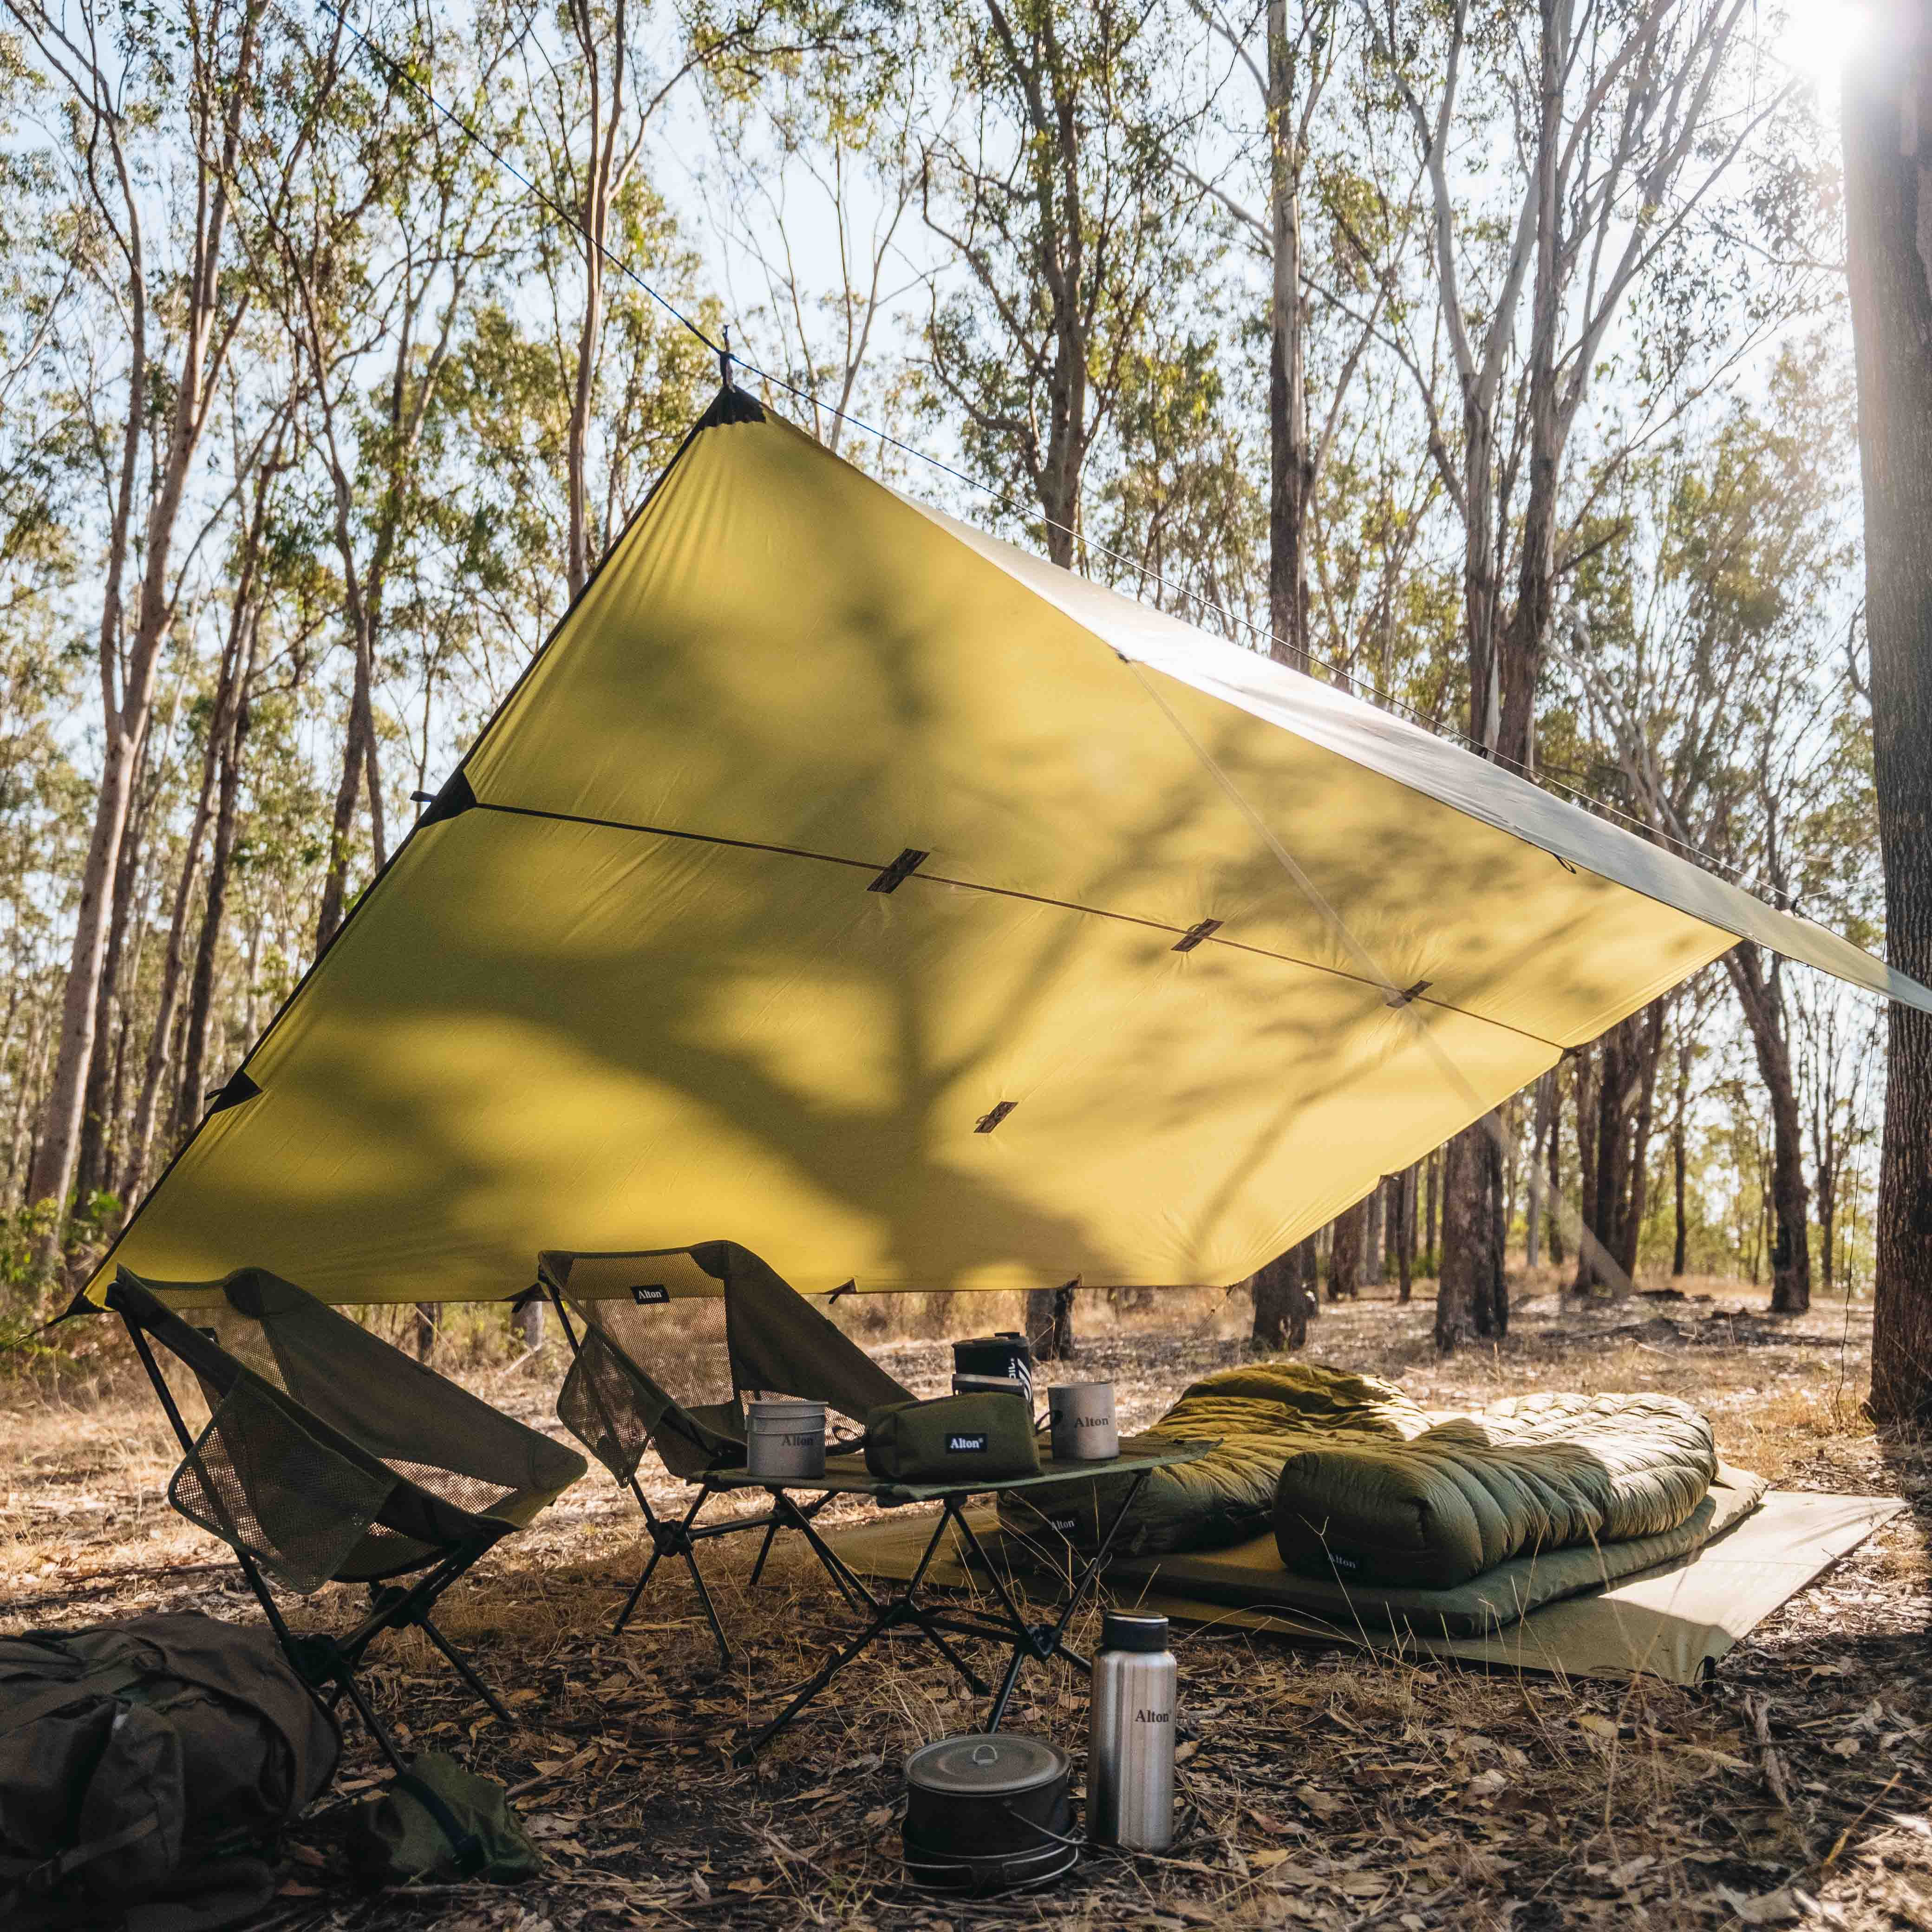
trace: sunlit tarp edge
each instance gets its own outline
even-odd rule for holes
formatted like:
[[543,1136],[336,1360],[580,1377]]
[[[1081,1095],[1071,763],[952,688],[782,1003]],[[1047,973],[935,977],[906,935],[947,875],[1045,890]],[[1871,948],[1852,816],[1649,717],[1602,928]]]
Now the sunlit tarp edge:
[[1783,911],[1666,849],[1548,793],[1520,776],[1401,717],[991,536],[911,496],[903,500],[1060,610],[1109,649],[1548,852],[1732,934],[1920,1010],[1932,1013],[1932,991],[1813,921]]

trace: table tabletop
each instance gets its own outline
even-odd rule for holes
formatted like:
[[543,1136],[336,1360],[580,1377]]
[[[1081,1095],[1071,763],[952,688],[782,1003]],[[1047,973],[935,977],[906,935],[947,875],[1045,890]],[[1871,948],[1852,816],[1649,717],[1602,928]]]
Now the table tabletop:
[[1115,1457],[1093,1460],[1058,1460],[1043,1455],[1039,1473],[1004,1478],[962,1476],[959,1479],[934,1482],[904,1482],[878,1477],[866,1468],[861,1454],[829,1456],[824,1474],[814,1478],[758,1476],[742,1468],[712,1471],[704,1479],[710,1486],[722,1490],[803,1490],[866,1496],[884,1507],[1018,1490],[1043,1484],[1118,1474],[1131,1474],[1196,1461],[1219,1446],[1217,1441],[1184,1442],[1144,1436],[1124,1438]]

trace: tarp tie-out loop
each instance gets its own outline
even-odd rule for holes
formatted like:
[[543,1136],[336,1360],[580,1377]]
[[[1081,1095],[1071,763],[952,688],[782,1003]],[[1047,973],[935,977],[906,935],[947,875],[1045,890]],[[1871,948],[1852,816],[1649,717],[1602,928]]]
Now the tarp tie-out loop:
[[904,850],[870,882],[867,890],[878,893],[890,893],[894,891],[931,856],[928,850],[908,848]]

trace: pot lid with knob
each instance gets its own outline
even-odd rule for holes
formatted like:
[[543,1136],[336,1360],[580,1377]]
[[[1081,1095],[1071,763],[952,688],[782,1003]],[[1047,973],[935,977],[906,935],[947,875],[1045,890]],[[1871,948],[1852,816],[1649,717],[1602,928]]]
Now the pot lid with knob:
[[942,1797],[1015,1796],[1049,1786],[1068,1778],[1072,1761],[1066,1753],[1044,1740],[1016,1734],[968,1734],[938,1740],[916,1748],[906,1758],[904,1770],[909,1786]]

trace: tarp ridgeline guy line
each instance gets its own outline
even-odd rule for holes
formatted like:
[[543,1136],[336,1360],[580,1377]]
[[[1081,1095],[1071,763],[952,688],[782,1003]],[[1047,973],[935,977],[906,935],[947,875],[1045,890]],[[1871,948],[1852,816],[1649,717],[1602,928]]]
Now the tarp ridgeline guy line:
[[526,1288],[538,1249],[636,1250],[728,1235],[806,1292],[1225,1283],[1242,1278],[1579,1046],[1745,938],[1926,1010],[1932,994],[1841,940],[1396,718],[897,496],[734,390],[723,391],[530,668],[140,1209],[106,1262],[178,1280],[260,1264],[341,1301],[500,1298]]

